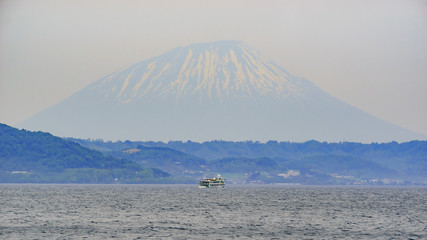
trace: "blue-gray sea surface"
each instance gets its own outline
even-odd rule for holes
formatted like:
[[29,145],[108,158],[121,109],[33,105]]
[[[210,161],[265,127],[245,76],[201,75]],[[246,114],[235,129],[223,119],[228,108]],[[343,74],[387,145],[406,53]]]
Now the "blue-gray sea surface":
[[278,186],[227,186],[223,189],[198,189],[196,185],[21,185],[1,184],[0,189],[0,239],[427,239],[427,188],[401,187],[310,187]]

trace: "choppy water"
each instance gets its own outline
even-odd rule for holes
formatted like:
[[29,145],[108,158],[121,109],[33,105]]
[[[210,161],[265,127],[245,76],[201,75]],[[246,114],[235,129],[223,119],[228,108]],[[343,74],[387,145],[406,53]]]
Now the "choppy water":
[[291,187],[287,186],[263,187],[238,187],[228,186],[223,189],[198,189],[196,185],[64,185],[0,185],[0,239],[165,239],[347,239],[427,239],[427,188],[334,187]]

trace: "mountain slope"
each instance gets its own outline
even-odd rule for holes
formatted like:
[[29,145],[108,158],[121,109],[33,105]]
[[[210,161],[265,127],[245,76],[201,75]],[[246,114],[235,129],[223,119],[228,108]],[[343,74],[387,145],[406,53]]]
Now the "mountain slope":
[[137,179],[145,178],[150,179],[169,176],[167,173],[156,169],[145,168],[141,167],[129,160],[114,158],[110,156],[105,156],[100,152],[83,147],[79,144],[56,137],[48,133],[40,132],[30,132],[13,128],[0,123],[0,182],[54,182],[95,183],[110,183],[115,182],[116,177],[118,181],[125,182],[138,182]]
[[361,141],[365,142],[380,141],[424,139],[424,136],[411,132],[376,118],[332,97],[307,80],[290,73],[263,57],[259,53],[242,42],[234,41],[220,41],[211,43],[194,44],[186,47],[179,47],[159,56],[146,60],[105,76],[62,102],[30,118],[19,126],[29,129],[49,131],[57,135],[85,138],[152,140],[184,140],[203,141],[216,139],[229,140],[280,140],[303,141],[312,139],[331,141]]

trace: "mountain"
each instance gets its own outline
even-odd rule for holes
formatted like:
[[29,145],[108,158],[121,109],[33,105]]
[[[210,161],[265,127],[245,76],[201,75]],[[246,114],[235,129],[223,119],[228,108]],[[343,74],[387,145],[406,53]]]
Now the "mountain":
[[116,158],[104,155],[100,152],[83,147],[79,144],[56,137],[48,133],[42,132],[31,132],[23,130],[19,130],[0,123],[0,182],[18,182],[61,183],[108,183],[121,182],[132,183],[157,182],[156,179],[169,176],[169,174],[158,169],[144,168],[130,160]]
[[324,141],[357,141],[364,142],[400,140],[425,139],[425,137],[381,120],[332,97],[310,82],[287,71],[264,57],[258,52],[243,42],[235,41],[218,41],[218,42],[194,44],[184,47],[179,47],[160,55],[107,75],[63,101],[39,113],[18,126],[27,129],[48,131],[60,136],[87,138],[152,140],[183,140],[204,141],[217,139],[238,141],[249,140],[275,140],[304,141],[312,139]]

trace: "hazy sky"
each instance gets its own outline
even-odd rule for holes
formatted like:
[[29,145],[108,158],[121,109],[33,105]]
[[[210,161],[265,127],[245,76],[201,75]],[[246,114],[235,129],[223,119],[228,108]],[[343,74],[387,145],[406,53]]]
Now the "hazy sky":
[[305,77],[333,96],[378,117],[401,126],[427,135],[427,0],[301,0],[285,1],[217,0],[213,1],[187,0],[119,1],[89,0],[0,0],[0,122],[13,125],[62,100],[105,75],[118,69],[160,54],[178,46],[184,46],[192,43],[222,40],[241,40],[255,48],[268,58],[297,75]]

